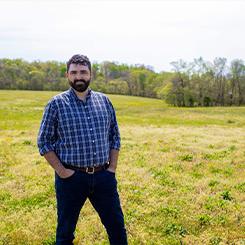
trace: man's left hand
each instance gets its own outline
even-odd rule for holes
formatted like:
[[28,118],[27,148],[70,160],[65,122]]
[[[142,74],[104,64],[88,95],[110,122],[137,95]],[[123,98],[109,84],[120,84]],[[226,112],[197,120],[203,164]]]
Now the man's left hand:
[[109,166],[106,170],[110,172],[115,173],[116,172],[115,169],[114,169],[110,167]]

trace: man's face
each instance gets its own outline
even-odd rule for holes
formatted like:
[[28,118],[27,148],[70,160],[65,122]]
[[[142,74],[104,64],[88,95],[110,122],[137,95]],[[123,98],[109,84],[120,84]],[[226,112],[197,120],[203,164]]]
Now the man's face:
[[87,66],[79,64],[75,64],[71,63],[68,72],[67,71],[66,76],[68,79],[70,86],[79,92],[84,92],[88,87],[90,83],[91,77],[89,68]]

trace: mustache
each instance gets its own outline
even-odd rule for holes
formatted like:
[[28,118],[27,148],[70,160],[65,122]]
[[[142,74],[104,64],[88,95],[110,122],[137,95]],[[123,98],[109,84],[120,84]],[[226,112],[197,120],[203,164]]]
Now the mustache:
[[81,82],[86,83],[88,82],[83,79],[78,79],[80,80],[76,79],[75,78],[74,83]]

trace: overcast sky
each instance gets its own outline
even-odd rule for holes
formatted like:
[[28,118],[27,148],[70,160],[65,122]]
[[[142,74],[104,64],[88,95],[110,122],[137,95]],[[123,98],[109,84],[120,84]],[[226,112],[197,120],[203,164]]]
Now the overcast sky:
[[142,64],[154,66],[155,71],[171,70],[170,62],[180,59],[190,61],[201,56],[206,60],[210,61],[217,57],[226,57],[230,61],[236,58],[245,59],[245,1],[230,1],[226,0],[212,1],[159,1],[142,1],[138,0],[132,1],[94,1],[36,1],[0,1],[0,58],[22,58],[29,61],[38,60],[44,61],[49,60],[66,61],[74,54],[79,53],[87,55],[92,61],[100,62],[106,60],[130,64]]

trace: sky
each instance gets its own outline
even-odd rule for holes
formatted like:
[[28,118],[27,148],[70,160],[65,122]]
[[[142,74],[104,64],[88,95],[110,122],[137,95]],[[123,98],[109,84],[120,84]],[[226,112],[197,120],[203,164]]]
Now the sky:
[[130,64],[142,64],[152,66],[156,72],[171,70],[170,62],[182,59],[186,61],[190,61],[201,56],[206,60],[211,61],[216,57],[226,57],[229,62],[234,58],[245,59],[245,0],[221,0],[191,1],[181,0],[164,1],[130,0],[122,1],[117,0],[111,1],[100,0],[81,1],[35,0],[31,1],[15,0],[6,1],[0,0],[0,58],[21,58],[28,61],[38,60],[42,61],[53,60],[65,62],[74,54],[86,54],[92,62],[113,61]]

